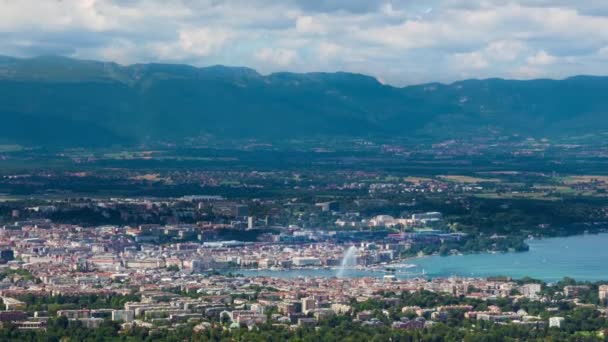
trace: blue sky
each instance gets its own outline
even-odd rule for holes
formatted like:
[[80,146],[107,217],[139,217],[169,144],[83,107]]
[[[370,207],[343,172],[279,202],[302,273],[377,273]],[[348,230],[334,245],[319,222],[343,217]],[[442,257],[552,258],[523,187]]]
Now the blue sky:
[[437,81],[446,82],[468,78],[498,77],[524,79],[545,77],[560,78],[577,74],[608,74],[608,1],[602,0],[549,0],[507,1],[429,0],[425,1],[297,0],[0,0],[0,54],[19,56],[58,54],[77,58],[109,60],[124,64],[151,62],[185,63],[201,66],[220,64],[252,67],[263,73],[279,71],[348,71],[373,75],[383,82],[400,85]]

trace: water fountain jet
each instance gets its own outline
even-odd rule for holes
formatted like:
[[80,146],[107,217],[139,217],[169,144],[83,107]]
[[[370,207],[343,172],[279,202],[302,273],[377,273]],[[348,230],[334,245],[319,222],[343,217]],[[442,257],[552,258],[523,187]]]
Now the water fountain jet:
[[339,269],[337,273],[337,277],[343,277],[346,269],[355,267],[357,264],[357,248],[354,246],[350,246],[346,251],[344,255]]

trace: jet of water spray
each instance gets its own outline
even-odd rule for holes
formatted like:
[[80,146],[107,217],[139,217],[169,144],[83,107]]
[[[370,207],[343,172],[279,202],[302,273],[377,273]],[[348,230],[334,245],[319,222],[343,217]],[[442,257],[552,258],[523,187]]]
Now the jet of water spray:
[[357,248],[354,246],[350,246],[346,251],[344,255],[342,260],[341,265],[337,273],[337,277],[343,277],[346,269],[349,268],[355,267],[357,263]]

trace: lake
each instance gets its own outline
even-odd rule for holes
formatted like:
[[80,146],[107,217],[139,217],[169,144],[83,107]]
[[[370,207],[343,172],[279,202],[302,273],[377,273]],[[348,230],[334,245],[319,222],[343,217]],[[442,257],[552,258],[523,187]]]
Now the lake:
[[[527,240],[530,247],[529,252],[511,253],[455,255],[443,257],[433,256],[408,260],[406,263],[416,265],[410,268],[399,268],[395,275],[399,278],[417,277],[423,273],[429,277],[447,277],[452,276],[473,277],[508,276],[514,278],[522,278],[526,276],[543,280],[547,282],[555,282],[567,276],[579,280],[597,281],[602,280],[608,280],[608,234],[590,234],[567,237]],[[238,273],[252,276],[257,275],[291,278],[301,276],[313,276],[331,277],[336,276],[337,270],[331,269],[305,269],[301,270],[239,270]],[[381,277],[387,274],[381,271],[349,269],[344,272],[343,277]]]

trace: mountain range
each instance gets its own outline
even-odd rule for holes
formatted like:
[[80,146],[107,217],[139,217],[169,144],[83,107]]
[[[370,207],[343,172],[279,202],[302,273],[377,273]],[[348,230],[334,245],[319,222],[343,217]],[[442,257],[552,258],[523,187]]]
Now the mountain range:
[[0,57],[0,143],[45,146],[104,146],[165,140],[176,141],[191,137],[210,136],[225,139],[255,138],[263,140],[271,140],[325,137],[382,137],[444,139],[485,135],[519,134],[540,137],[554,137],[608,131],[608,77],[578,76],[560,80],[541,79],[524,81],[499,79],[467,80],[449,84],[433,83],[401,87],[386,85],[371,76],[349,73],[292,73],[284,72],[262,75],[250,68],[218,66],[199,68],[186,65],[160,64],[140,64],[124,66],[114,63],[70,59],[63,57],[45,56],[33,58]]

